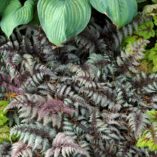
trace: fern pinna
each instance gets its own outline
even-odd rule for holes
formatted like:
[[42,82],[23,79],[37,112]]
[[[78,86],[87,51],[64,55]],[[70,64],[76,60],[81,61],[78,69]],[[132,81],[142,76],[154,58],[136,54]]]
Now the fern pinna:
[[[16,30],[12,36],[10,42],[2,38],[0,45],[0,62],[1,66],[0,79],[1,90],[4,98],[6,93],[11,92],[17,94],[11,100],[6,110],[18,111],[20,119],[20,124],[13,126],[11,130],[11,135],[16,135],[19,140],[12,144],[4,143],[0,145],[0,156],[16,157],[21,156],[25,157],[28,156],[37,157],[35,156],[57,157],[61,156],[65,157],[69,155],[75,157],[87,156],[88,157],[129,157],[144,157],[142,156],[154,157],[155,154],[145,149],[135,147],[138,137],[142,135],[143,130],[151,126],[145,111],[156,108],[157,78],[157,74],[147,74],[139,71],[140,60],[144,57],[143,53],[148,42],[147,40],[141,40],[131,46],[132,54],[124,50],[119,54],[115,55],[115,47],[111,45],[112,41],[105,42],[104,34],[109,28],[102,28],[94,23],[91,23],[85,32],[84,32],[64,45],[64,47],[56,47],[48,42],[40,28],[33,28],[29,26],[22,27]],[[91,39],[89,35],[95,34]]]

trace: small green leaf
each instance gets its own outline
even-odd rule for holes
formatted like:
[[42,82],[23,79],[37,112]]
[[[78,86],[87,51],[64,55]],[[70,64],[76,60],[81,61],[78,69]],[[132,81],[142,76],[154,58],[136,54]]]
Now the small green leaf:
[[19,0],[11,0],[4,12],[0,25],[2,30],[7,36],[9,38],[13,31],[15,27],[16,27],[22,24],[26,24],[30,22],[32,20],[33,14],[34,1],[33,0],[29,0],[25,1],[24,5],[22,7],[22,5]]
[[148,15],[155,16],[157,12],[157,4],[153,4],[149,5],[146,5],[143,10],[143,14]]
[[119,27],[125,26],[124,25],[129,23],[137,13],[137,1],[135,0],[90,0],[91,3],[94,8],[100,12],[106,14],[113,22],[115,24]]
[[0,126],[3,126],[5,124],[7,124],[5,123],[9,120],[8,119],[1,110],[0,112]]
[[0,103],[0,108],[2,106],[6,107],[7,106],[9,102],[4,100],[1,100]]
[[74,36],[80,33],[87,25],[90,19],[91,15],[91,7],[88,1],[89,0],[43,0],[39,0],[37,8],[38,8],[38,14],[41,25],[49,40],[51,42],[57,45],[59,45]]
[[157,15],[154,15],[153,17],[154,23],[157,27]]
[[145,0],[137,0],[138,3],[141,3],[147,1]]
[[0,128],[0,143],[4,142],[5,141],[10,141],[10,130],[8,126],[4,126]]
[[157,111],[153,109],[154,110],[149,110],[145,113],[147,114],[150,121],[153,122],[157,122]]
[[7,114],[3,111],[4,109],[8,104],[8,101],[0,101],[0,126],[2,126],[7,123],[8,119],[5,114]]
[[147,21],[149,22],[146,22],[139,26],[136,32],[134,33],[136,34],[144,38],[144,39],[148,39],[155,36],[155,32],[153,28],[154,28],[154,25],[152,21]]
[[153,3],[157,3],[157,0],[152,0]]

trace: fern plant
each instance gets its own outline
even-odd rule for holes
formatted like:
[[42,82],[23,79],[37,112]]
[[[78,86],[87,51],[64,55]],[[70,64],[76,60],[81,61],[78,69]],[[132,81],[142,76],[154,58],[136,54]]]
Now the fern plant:
[[[41,28],[27,26],[17,29],[11,37],[10,41],[3,39],[0,44],[1,64],[0,82],[5,92],[16,93],[5,110],[17,110],[20,118],[20,124],[13,126],[10,133],[20,138],[14,144],[2,144],[0,153],[10,156],[44,156],[48,157],[53,156],[57,157],[70,155],[75,157],[84,156],[94,157],[97,156],[125,157],[130,156],[148,156],[153,157],[156,152],[151,152],[147,149],[139,148],[136,147],[136,141],[142,135],[143,131],[151,126],[151,124],[145,112],[150,109],[155,109],[156,95],[156,83],[157,75],[153,74],[141,73],[139,68],[141,60],[144,56],[145,47],[150,43],[144,39],[132,44],[131,48],[132,54],[124,49],[120,53],[116,55],[115,45],[119,45],[122,38],[119,38],[120,31],[113,33],[110,42],[104,38],[104,34],[111,31],[111,27],[106,26],[103,28],[95,23],[91,22],[87,29],[71,41],[66,43],[63,47],[56,47],[49,43]],[[94,39],[87,34],[97,34]],[[126,30],[129,26],[126,26],[122,31]],[[107,19],[108,25],[112,25]]]
[[146,39],[150,41],[150,42],[147,48],[146,47],[145,55],[144,59],[141,62],[141,70],[146,72],[148,73],[152,72],[156,72],[157,71],[156,68],[157,67],[156,63],[156,38],[157,34],[156,25],[156,18],[157,20],[156,12],[157,6],[156,4],[152,4],[150,5],[146,5],[143,11],[143,14],[148,15],[149,15],[153,18],[151,18],[147,21],[146,21],[141,24],[139,24],[137,29],[130,35],[132,36],[128,36],[124,39],[123,44],[124,47],[127,47],[128,51],[130,51],[131,54],[132,52],[128,49],[130,49],[130,45],[138,40],[142,39]]
[[147,111],[146,115],[147,114],[149,118],[149,120],[150,120],[152,124],[151,124],[150,128],[149,128],[143,132],[138,141],[137,144],[138,147],[148,147],[150,150],[155,151],[157,150],[156,135],[157,127],[156,129],[157,125],[156,127],[157,117],[156,118],[157,113],[156,110],[150,110],[152,111]]

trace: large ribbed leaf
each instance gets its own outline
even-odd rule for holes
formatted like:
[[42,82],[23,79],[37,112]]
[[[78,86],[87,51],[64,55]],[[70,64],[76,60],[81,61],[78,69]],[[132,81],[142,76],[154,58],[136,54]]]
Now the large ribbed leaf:
[[137,13],[137,1],[135,0],[90,0],[91,3],[94,8],[100,12],[106,14],[113,22],[115,24],[119,27],[121,27],[126,24],[130,22]]
[[33,16],[33,12],[34,0],[28,0],[24,3],[23,7],[19,0],[11,0],[4,12],[2,19],[0,25],[1,23],[1,27],[3,31],[7,36],[9,38],[13,31],[16,26],[17,28],[17,26],[22,24],[26,24],[31,21]]
[[0,0],[0,15],[3,15],[1,14],[5,11],[4,10],[8,4],[10,0]]
[[88,23],[90,19],[91,13],[91,7],[88,1],[89,0],[39,0],[38,5],[38,14],[41,25],[47,36],[50,42],[55,43],[53,44],[59,45],[64,42],[68,39],[76,35],[82,31],[86,26]]

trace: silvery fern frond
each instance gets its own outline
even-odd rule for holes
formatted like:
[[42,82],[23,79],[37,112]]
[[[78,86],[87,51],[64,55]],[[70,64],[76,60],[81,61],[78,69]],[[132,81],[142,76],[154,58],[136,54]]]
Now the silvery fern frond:
[[48,127],[46,127],[39,123],[35,123],[37,124],[21,124],[16,126],[11,129],[11,135],[16,135],[20,136],[20,140],[24,142],[25,143],[26,143],[32,147],[32,149],[38,149],[45,150],[49,148],[50,146],[50,141],[55,137],[56,133],[56,131],[55,130]]
[[137,110],[133,111],[133,112],[129,114],[127,118],[128,118],[129,124],[131,128],[131,129],[134,133],[136,139],[137,138],[141,135],[143,131],[149,123],[148,117],[146,116],[147,115],[138,110]]
[[33,157],[33,152],[31,147],[24,143],[20,141],[17,142],[12,145],[11,157],[21,157],[19,156],[26,157]]
[[51,148],[48,150],[47,151],[45,155],[45,157],[49,157],[53,155],[55,156],[53,157],[59,157],[59,156],[61,153],[63,157],[67,157],[67,155],[69,155],[73,153],[79,153],[84,155],[88,157],[89,157],[89,154],[85,151],[77,144],[74,141],[70,136],[67,136],[63,133],[58,133],[53,141],[52,148]]

